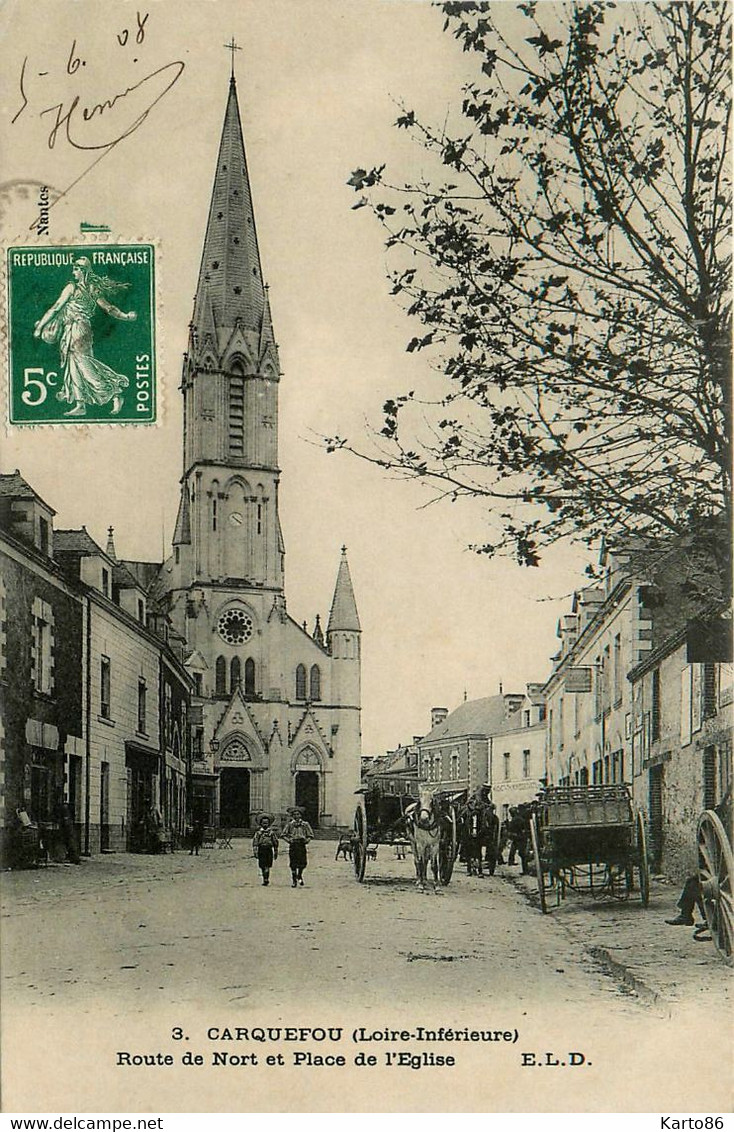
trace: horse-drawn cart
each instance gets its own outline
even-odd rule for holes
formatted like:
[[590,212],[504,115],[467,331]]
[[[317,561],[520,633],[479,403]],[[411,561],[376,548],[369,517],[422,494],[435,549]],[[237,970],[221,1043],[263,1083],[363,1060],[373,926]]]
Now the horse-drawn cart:
[[546,787],[539,797],[536,811],[531,822],[531,836],[541,909],[545,913],[549,911],[549,897],[552,892],[558,905],[568,890],[587,893],[595,897],[629,898],[634,889],[635,869],[639,879],[639,894],[643,908],[649,902],[649,869],[647,857],[644,816],[641,811],[634,812],[628,787],[621,784],[599,785]]
[[698,872],[701,900],[711,937],[718,952],[730,965],[734,959],[734,906],[732,900],[732,879],[734,872],[731,843],[728,832],[718,814],[708,809],[700,817],[697,830]]
[[[352,848],[352,857],[355,877],[360,882],[364,882],[368,855],[368,846],[393,845],[404,841],[410,818],[410,812],[420,804],[418,798],[410,795],[396,795],[385,793],[377,786],[357,791],[358,801],[355,812]],[[433,798],[438,844],[438,879],[442,885],[449,885],[458,849],[458,796],[444,792],[435,792]]]

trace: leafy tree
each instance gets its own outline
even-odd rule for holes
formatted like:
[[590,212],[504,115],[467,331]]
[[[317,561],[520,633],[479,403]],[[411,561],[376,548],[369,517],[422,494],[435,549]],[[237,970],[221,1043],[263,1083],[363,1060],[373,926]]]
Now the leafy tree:
[[392,291],[423,326],[406,349],[428,351],[443,380],[439,396],[403,391],[385,403],[377,448],[339,436],[328,440],[329,449],[346,449],[407,477],[422,477],[441,497],[485,500],[488,536],[474,548],[484,553],[511,552],[521,564],[537,565],[544,546],[568,536],[590,543],[609,536],[651,545],[678,535],[704,540],[730,526],[731,412],[730,385],[730,172],[727,146],[730,121],[730,6],[718,2],[539,4],[473,3],[443,2],[444,23],[476,64],[476,77],[464,87],[457,127],[430,126],[404,105],[396,124],[424,148],[423,162],[435,161],[436,175],[411,183],[390,182],[385,166],[355,171],[348,182],[383,225],[390,250]]

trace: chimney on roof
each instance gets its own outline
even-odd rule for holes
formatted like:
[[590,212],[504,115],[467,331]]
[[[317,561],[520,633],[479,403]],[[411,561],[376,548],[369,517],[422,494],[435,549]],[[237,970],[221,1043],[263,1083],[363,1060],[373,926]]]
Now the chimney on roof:
[[444,707],[435,707],[431,709],[431,728],[433,729],[443,722],[448,717],[448,709]]

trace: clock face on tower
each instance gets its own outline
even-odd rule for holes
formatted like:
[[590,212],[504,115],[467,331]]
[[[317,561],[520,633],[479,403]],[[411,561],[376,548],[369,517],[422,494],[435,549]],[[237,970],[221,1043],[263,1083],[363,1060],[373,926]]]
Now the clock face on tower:
[[243,523],[243,517],[241,513],[237,512],[232,512],[229,517],[230,523],[234,526],[241,526]]
[[217,623],[217,630],[221,638],[230,645],[238,645],[243,644],[251,638],[253,633],[253,621],[249,614],[240,609],[229,609],[221,614]]

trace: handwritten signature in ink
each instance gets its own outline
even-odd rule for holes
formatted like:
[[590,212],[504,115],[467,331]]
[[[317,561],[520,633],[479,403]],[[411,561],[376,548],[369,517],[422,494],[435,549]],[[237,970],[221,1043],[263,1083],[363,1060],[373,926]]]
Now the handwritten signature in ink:
[[[184,61],[175,60],[158,67],[125,88],[88,104],[83,103],[81,95],[75,92],[68,100],[61,100],[38,110],[38,116],[42,118],[49,116],[52,123],[47,142],[49,149],[53,150],[60,135],[75,149],[92,151],[110,149],[139,128],[158,104],[179,80],[185,68]],[[30,105],[32,109],[37,103],[28,93],[29,56],[25,56],[20,70],[19,85],[22,104],[12,119],[14,124]],[[137,33],[132,39],[127,28],[117,33],[116,38],[120,48],[140,46],[144,42],[148,13],[143,16],[137,12]],[[73,39],[64,71],[67,76],[74,76],[86,63],[77,50],[77,40]],[[101,140],[85,136],[85,124],[109,121],[112,135]],[[49,71],[38,71],[38,78],[48,77]],[[136,56],[132,63],[139,62]]]

